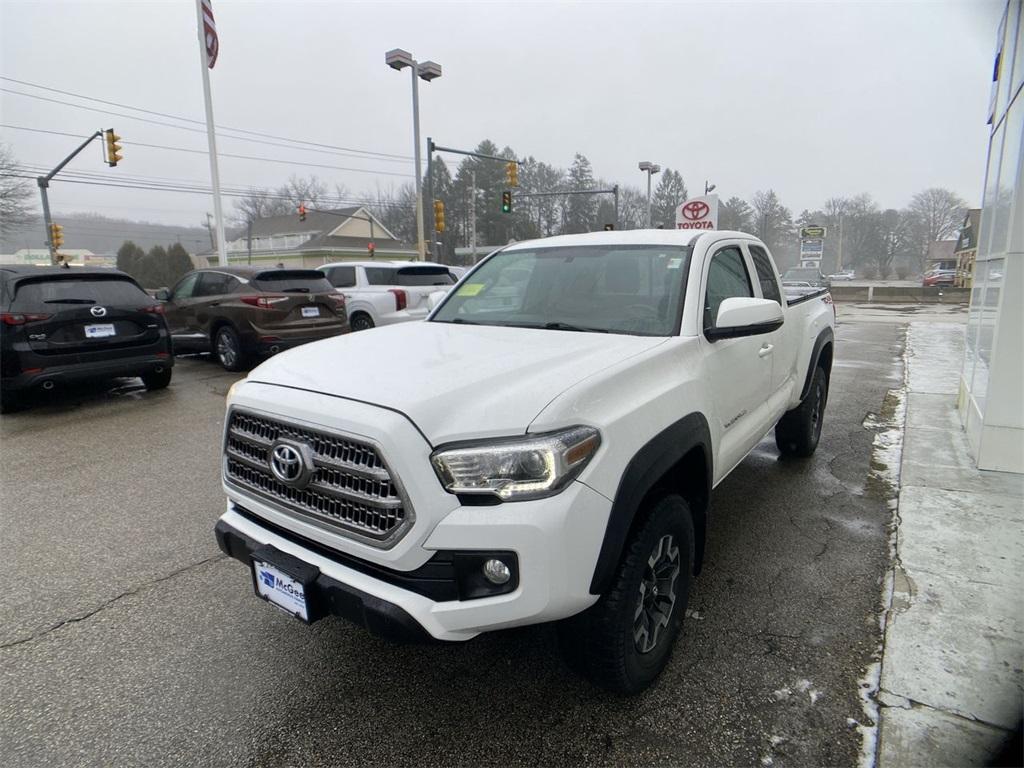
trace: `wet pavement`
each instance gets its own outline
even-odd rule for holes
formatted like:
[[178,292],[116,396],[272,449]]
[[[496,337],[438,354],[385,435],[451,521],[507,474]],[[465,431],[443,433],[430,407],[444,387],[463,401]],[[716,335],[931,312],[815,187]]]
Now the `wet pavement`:
[[610,696],[573,677],[558,658],[551,626],[489,634],[462,645],[393,645],[334,618],[306,627],[254,598],[247,569],[219,555],[211,529],[223,505],[218,474],[224,396],[234,377],[204,359],[180,360],[170,389],[146,394],[137,384],[58,395],[51,403],[0,419],[3,460],[0,511],[9,586],[0,595],[0,765],[87,765],[496,765],[525,764],[854,765],[862,749],[860,679],[878,651],[882,580],[889,563],[890,485],[872,449],[878,422],[865,418],[883,410],[887,392],[902,382],[903,327],[895,323],[841,323],[835,365],[823,441],[810,461],[781,461],[769,437],[715,491],[707,557],[672,664],[655,688],[632,700]]

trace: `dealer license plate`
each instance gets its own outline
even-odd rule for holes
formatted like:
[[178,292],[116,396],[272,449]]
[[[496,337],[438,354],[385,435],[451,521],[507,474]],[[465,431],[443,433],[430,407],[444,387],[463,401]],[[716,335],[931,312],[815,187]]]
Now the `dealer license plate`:
[[288,613],[309,622],[309,616],[306,598],[303,585],[277,568],[259,560],[253,560],[253,566],[255,573],[255,583],[257,594]]
[[319,307],[314,306],[312,307],[302,307],[301,310],[302,317],[318,317],[320,313],[319,312]]
[[96,324],[94,325],[88,325],[84,326],[86,338],[100,338],[114,336],[116,333],[114,324]]

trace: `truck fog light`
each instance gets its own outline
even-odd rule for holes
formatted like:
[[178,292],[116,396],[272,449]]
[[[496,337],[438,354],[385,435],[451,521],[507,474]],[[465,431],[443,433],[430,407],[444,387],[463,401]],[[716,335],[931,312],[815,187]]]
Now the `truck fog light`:
[[483,574],[487,580],[496,585],[502,585],[508,582],[511,577],[511,572],[508,566],[500,560],[496,559],[488,559],[483,566]]

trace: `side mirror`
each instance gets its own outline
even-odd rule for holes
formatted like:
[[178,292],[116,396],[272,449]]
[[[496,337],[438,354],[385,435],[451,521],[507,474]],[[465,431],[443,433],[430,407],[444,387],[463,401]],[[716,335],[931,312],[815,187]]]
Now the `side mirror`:
[[783,325],[784,317],[780,304],[772,300],[744,297],[732,297],[724,300],[720,305],[715,326],[705,330],[705,337],[712,342],[723,339],[765,334],[775,331]]
[[158,301],[166,302],[170,300],[172,296],[171,291],[167,288],[160,288],[155,292],[154,296]]
[[441,302],[447,294],[448,291],[438,290],[430,293],[427,300],[428,310],[433,311]]

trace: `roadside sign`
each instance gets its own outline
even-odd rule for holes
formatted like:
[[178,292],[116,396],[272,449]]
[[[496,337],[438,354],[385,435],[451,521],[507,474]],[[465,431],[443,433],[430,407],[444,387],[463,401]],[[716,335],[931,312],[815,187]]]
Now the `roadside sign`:
[[719,197],[712,194],[689,199],[676,208],[676,229],[701,229],[714,230],[718,228]]
[[819,239],[812,239],[808,240],[802,240],[800,246],[801,253],[819,253],[823,252],[823,240]]
[[820,239],[826,237],[827,232],[827,228],[823,226],[813,225],[812,226],[802,227],[800,230],[800,239]]

